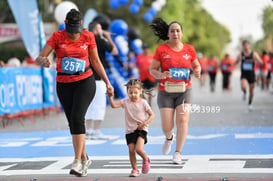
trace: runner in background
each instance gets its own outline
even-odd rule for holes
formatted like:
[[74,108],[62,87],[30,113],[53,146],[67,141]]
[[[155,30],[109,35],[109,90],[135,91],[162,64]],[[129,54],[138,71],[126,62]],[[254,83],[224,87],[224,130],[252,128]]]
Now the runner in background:
[[[106,93],[105,95],[106,89],[105,84],[99,75],[94,69],[92,65],[91,69],[92,68],[94,75],[97,89],[96,90],[94,98],[88,108],[85,116],[86,122],[86,138],[89,139],[107,139],[107,136],[106,136],[102,133],[100,129],[101,123],[104,119],[106,108]],[[118,51],[114,43],[111,38],[110,32],[104,31],[103,30],[101,25],[97,22],[91,22],[89,25],[88,30],[94,33],[99,57],[104,68],[111,72],[110,67],[110,66],[107,61],[105,56],[106,52],[110,52],[113,55],[118,55]],[[92,130],[92,125],[94,122],[94,127]]]
[[242,50],[240,54],[238,55],[236,60],[234,64],[236,65],[237,64],[240,62],[241,62],[241,87],[243,94],[243,100],[246,100],[247,89],[247,85],[249,88],[249,92],[248,107],[249,111],[252,111],[253,108],[252,103],[254,95],[255,81],[255,74],[254,69],[255,61],[260,62],[258,63],[263,64],[263,62],[260,57],[256,52],[252,51],[249,42],[246,40],[245,39],[242,43]]
[[136,177],[140,175],[139,171],[137,167],[137,163],[136,152],[142,159],[142,173],[147,174],[150,169],[150,160],[143,148],[147,142],[148,124],[154,119],[154,114],[151,108],[145,99],[142,99],[144,91],[143,92],[141,80],[136,79],[132,79],[126,84],[128,97],[117,102],[114,102],[112,95],[109,95],[109,101],[112,108],[120,108],[120,107],[124,108],[125,112],[126,137],[127,145],[129,149],[129,156],[132,168],[131,174],[128,176],[132,177]]
[[207,60],[203,55],[202,53],[198,53],[197,55],[199,62],[201,66],[201,71],[200,86],[202,87],[204,86],[207,78]]
[[231,76],[233,69],[233,65],[234,61],[230,56],[229,54],[225,54],[225,56],[221,61],[221,69],[223,77],[223,79],[222,86],[223,90],[231,90]]
[[262,84],[261,87],[262,90],[267,89],[268,82],[267,78],[268,74],[268,67],[269,57],[266,51],[264,49],[261,56],[262,62],[263,60],[263,65],[261,67]]
[[216,77],[218,69],[218,61],[215,57],[213,54],[212,57],[211,55],[207,62],[208,72],[210,80],[210,91],[213,92],[215,91]]
[[153,59],[153,55],[150,51],[150,48],[148,44],[143,44],[142,49],[143,49],[143,53],[138,55],[136,58],[136,65],[138,69],[139,77],[139,78],[143,84],[143,89],[144,89],[148,92],[150,92],[147,99],[150,106],[151,106],[152,102],[152,96],[153,98],[152,91],[153,91],[152,89],[156,87],[157,83],[156,79],[150,74],[149,68],[151,64]]
[[271,87],[273,91],[273,52],[270,52],[270,58],[268,64],[270,76],[270,80],[272,81],[269,81],[269,88],[270,90],[270,85],[271,83]]

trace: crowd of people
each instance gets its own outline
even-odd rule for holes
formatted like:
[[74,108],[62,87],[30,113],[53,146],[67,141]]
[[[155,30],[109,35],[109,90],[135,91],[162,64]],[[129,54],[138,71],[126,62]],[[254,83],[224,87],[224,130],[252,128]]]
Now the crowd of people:
[[[207,58],[201,53],[196,53],[194,46],[183,42],[183,28],[180,22],[175,21],[168,23],[161,18],[155,18],[150,25],[155,36],[165,42],[156,48],[155,53],[151,53],[149,44],[143,43],[142,47],[143,53],[134,56],[135,62],[130,69],[138,69],[139,78],[130,77],[126,85],[127,97],[118,101],[114,101],[114,90],[104,69],[110,69],[105,56],[106,52],[116,56],[118,52],[109,32],[103,31],[99,22],[91,22],[87,30],[83,28],[82,17],[79,11],[72,9],[67,13],[65,21],[65,29],[53,33],[34,62],[45,67],[50,67],[54,62],[48,57],[53,50],[56,54],[56,69],[57,73],[56,80],[57,95],[63,108],[68,124],[72,140],[74,152],[74,158],[71,169],[70,174],[81,177],[86,175],[91,162],[86,150],[85,139],[100,139],[105,137],[100,130],[101,123],[104,119],[106,108],[106,102],[107,96],[112,108],[123,108],[125,112],[125,137],[129,152],[129,159],[131,163],[132,170],[129,176],[134,177],[141,175],[137,167],[136,152],[142,159],[142,174],[149,173],[151,161],[143,146],[148,143],[148,125],[153,120],[154,116],[151,106],[153,96],[151,92],[157,90],[157,105],[160,111],[162,129],[165,139],[162,148],[162,154],[169,154],[174,140],[176,140],[175,150],[172,154],[172,163],[177,164],[183,163],[181,154],[187,135],[191,105],[192,89],[197,89],[191,85],[192,76],[199,79],[201,87],[205,85],[208,76],[210,91],[216,92],[216,78],[218,73],[222,72],[222,90],[227,91],[231,90],[231,77],[234,69],[240,62],[241,78],[241,89],[243,93],[243,99],[246,99],[247,91],[249,95],[248,104],[251,111],[256,78],[262,89],[269,89],[270,82],[273,78],[273,61],[272,52],[269,57],[265,51],[260,55],[252,50],[248,41],[242,41],[242,51],[235,60],[227,54],[219,61],[213,54]],[[12,57],[13,64],[17,65],[19,61]],[[2,61],[0,66],[4,66]]]

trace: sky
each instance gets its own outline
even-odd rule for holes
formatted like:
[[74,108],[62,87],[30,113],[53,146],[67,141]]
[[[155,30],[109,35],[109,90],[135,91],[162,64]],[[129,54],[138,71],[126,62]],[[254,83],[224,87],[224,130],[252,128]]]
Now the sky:
[[232,41],[229,46],[232,47],[236,47],[239,42],[239,37],[242,36],[251,35],[255,41],[261,39],[263,36],[262,21],[263,7],[270,5],[273,7],[273,0],[200,0],[202,5],[214,18],[218,22],[222,24],[228,28],[231,34]]

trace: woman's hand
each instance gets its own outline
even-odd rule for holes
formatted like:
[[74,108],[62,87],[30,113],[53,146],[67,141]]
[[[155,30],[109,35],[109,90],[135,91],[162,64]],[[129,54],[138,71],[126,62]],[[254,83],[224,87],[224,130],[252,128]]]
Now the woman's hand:
[[170,71],[163,71],[165,72],[161,73],[160,78],[161,79],[171,78],[171,74]]
[[201,76],[201,69],[197,68],[199,69],[193,70],[193,72],[195,77],[199,79]]
[[44,65],[42,66],[49,68],[51,64],[51,62],[49,58],[48,57],[44,57],[41,56],[37,57],[36,61],[35,59],[36,64],[40,65]]
[[111,97],[114,95],[114,89],[110,83],[106,85],[107,90],[107,94],[110,98]]

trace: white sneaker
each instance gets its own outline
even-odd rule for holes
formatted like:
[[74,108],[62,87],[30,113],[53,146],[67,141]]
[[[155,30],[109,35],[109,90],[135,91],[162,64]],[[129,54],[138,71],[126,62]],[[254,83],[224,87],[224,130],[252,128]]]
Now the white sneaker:
[[167,139],[165,141],[162,148],[162,153],[165,155],[169,154],[169,153],[171,149],[171,144],[173,143],[174,135],[173,133],[171,140]]
[[87,176],[87,171],[92,162],[90,158],[87,156],[87,160],[83,159],[82,160],[82,175],[80,175],[84,177]]
[[99,130],[94,130],[91,136],[91,139],[101,139],[105,140],[110,139]]
[[182,164],[182,160],[181,155],[179,152],[175,152],[173,155],[173,163],[176,164]]
[[70,174],[73,175],[80,177],[82,174],[82,165],[81,161],[80,161],[76,159],[75,159],[72,164],[72,167],[70,171]]
[[246,93],[243,93],[242,100],[245,101],[246,101]]
[[248,104],[248,108],[249,112],[252,112],[253,111],[253,107],[251,103],[249,106]]

